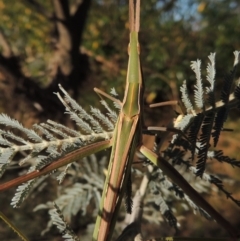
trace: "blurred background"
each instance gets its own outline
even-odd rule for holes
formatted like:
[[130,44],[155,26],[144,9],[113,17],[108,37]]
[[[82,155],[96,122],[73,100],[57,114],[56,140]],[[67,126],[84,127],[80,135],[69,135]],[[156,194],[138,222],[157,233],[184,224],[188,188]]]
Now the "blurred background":
[[[92,91],[93,87],[97,87],[107,92],[114,87],[122,99],[125,83],[128,56],[127,51],[129,33],[128,28],[128,0],[53,0],[49,1],[31,0],[0,0],[0,112],[5,113],[21,122],[28,128],[35,123],[49,119],[65,124],[72,125],[63,113],[64,109],[53,92],[57,92],[59,83],[84,107],[92,105],[100,106],[98,96]],[[142,0],[141,7],[141,29],[140,33],[141,59],[146,88],[144,99],[145,103],[149,104],[162,101],[179,99],[179,87],[186,78],[190,93],[195,82],[195,75],[190,66],[191,61],[198,59],[202,60],[202,73],[205,74],[208,61],[208,55],[212,52],[216,52],[216,74],[217,86],[221,87],[224,75],[230,71],[233,65],[234,58],[233,51],[240,50],[240,2],[236,0]],[[223,138],[221,144],[225,154],[240,159],[238,138],[239,132],[239,124],[235,121],[239,113],[231,114],[232,119],[228,122],[227,127],[237,130]],[[190,215],[183,223],[182,235],[196,235],[207,229],[205,224],[203,229],[202,218]],[[218,197],[215,206],[223,209],[225,217],[236,223],[240,224],[240,220],[235,213],[240,211],[232,203],[227,211],[224,205],[227,200],[223,195],[224,203],[218,202]],[[166,121],[162,118],[159,122],[159,115],[154,115],[152,111],[146,110],[147,123],[160,124]],[[224,171],[233,176],[239,181],[239,172],[228,167],[224,167]],[[6,239],[6,226],[0,221],[0,233],[4,231],[4,236],[0,240],[19,240],[12,238]],[[29,210],[28,223],[34,216],[34,222],[41,223],[41,217],[33,215]],[[31,240],[45,240],[33,236],[36,232],[34,228],[29,231]],[[215,233],[218,228],[217,224],[210,224],[214,226],[207,233]],[[160,111],[162,116],[168,118],[167,108]],[[222,169],[213,166],[217,173],[223,173]],[[16,218],[21,220],[24,216],[20,215]],[[37,204],[31,203],[32,209]],[[11,217],[15,216],[9,211]],[[45,223],[41,225],[43,230]],[[189,231],[193,225],[193,230]]]

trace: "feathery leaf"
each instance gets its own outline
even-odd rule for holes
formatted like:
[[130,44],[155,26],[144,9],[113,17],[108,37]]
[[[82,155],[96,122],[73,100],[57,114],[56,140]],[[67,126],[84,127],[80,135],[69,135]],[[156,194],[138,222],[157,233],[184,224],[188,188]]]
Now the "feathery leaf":
[[203,91],[201,75],[201,61],[199,60],[195,61],[192,61],[191,63],[191,67],[195,73],[196,75],[196,84],[193,86],[195,87],[194,92],[194,97],[196,106],[200,109],[203,109],[204,105],[203,95],[204,95]]

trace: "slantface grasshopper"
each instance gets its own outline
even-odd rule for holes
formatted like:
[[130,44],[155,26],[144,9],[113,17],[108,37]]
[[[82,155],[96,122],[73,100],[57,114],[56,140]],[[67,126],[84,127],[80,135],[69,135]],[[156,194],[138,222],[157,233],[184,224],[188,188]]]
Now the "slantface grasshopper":
[[130,15],[129,13],[130,25],[130,41],[128,49],[129,59],[124,98],[121,104],[121,109],[114,132],[113,139],[113,143],[108,170],[108,175],[106,179],[96,227],[94,233],[94,240],[104,241],[105,240],[110,240],[114,228],[118,210],[123,196],[125,187],[129,177],[132,162],[135,151],[141,144],[142,112],[143,84],[140,61],[139,58],[140,50],[138,41],[139,23],[140,1],[137,1],[136,5],[136,9],[135,11],[133,1],[129,1]]
[[[208,213],[218,222],[227,229],[232,236],[236,236],[236,230],[203,199],[176,170],[165,160],[157,154],[151,151],[142,145],[142,131],[144,126],[143,117],[143,102],[144,86],[139,56],[140,54],[140,47],[138,42],[138,38],[140,17],[140,0],[134,4],[134,0],[129,0],[129,14],[130,36],[130,42],[128,48],[129,59],[126,80],[125,92],[123,100],[120,104],[121,108],[111,140],[107,140],[88,145],[66,155],[57,161],[46,166],[41,169],[22,176],[7,183],[0,185],[0,191],[4,190],[50,172],[55,169],[68,164],[80,158],[107,148],[112,147],[107,174],[101,200],[99,212],[95,226],[93,237],[93,241],[109,241],[111,240],[122,199],[126,188],[126,184],[129,178],[133,159],[135,152],[140,151],[146,157],[163,171],[174,182],[183,189],[183,190],[196,204],[204,209]],[[98,93],[107,96],[108,95],[97,89],[94,90]]]

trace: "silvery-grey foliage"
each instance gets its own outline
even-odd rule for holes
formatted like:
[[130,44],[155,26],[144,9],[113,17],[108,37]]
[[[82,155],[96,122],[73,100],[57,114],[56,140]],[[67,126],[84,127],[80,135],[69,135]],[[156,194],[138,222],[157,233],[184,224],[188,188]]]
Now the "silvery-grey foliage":
[[[73,184],[66,186],[59,186],[58,197],[53,201],[56,203],[65,219],[69,224],[76,215],[80,213],[82,217],[96,216],[104,184],[104,172],[103,172],[106,167],[106,157],[101,158],[99,161],[94,154],[90,156],[83,159],[80,164],[78,163],[73,163],[73,168],[69,170],[68,174],[67,181]],[[44,204],[40,204],[35,207],[34,211],[38,211],[43,209],[47,209],[50,215],[51,219],[48,223],[46,228],[42,233],[48,232],[54,223],[53,216],[51,216],[52,208],[53,208],[52,201],[48,201]],[[75,182],[72,181],[75,180]],[[91,210],[91,212],[88,211]]]
[[[184,79],[183,84],[180,88],[181,93],[182,93],[181,95],[183,104],[184,104],[187,111],[187,113],[191,113],[195,110],[193,110],[193,106],[189,98],[189,95],[187,90],[186,79],[185,81]],[[195,115],[195,112],[194,113]]]
[[[202,78],[201,75],[201,61],[199,60],[191,62],[191,66],[196,76],[196,83],[194,86],[194,106],[191,102],[191,99],[188,94],[186,82],[185,80],[180,89],[182,96],[182,101],[186,108],[187,114],[178,116],[174,126],[176,127],[185,133],[188,133],[188,141],[190,141],[192,145],[191,149],[192,155],[192,159],[194,159],[195,155],[198,154],[197,175],[202,176],[204,171],[207,158],[207,154],[211,145],[210,143],[213,138],[214,146],[216,146],[221,132],[223,129],[223,124],[226,120],[231,104],[233,93],[230,92],[233,88],[237,94],[238,86],[232,87],[234,75],[239,59],[239,51],[234,51],[234,65],[233,69],[225,79],[222,91],[220,102],[216,106],[215,93],[215,77],[216,73],[215,66],[215,53],[212,53],[208,56],[209,60],[207,67],[207,74],[206,78],[209,84],[204,91]],[[173,135],[172,144],[175,144],[180,135]],[[194,109],[195,105],[198,109]],[[199,139],[199,133],[201,134]]]
[[53,221],[53,223],[59,230],[62,234],[62,237],[67,241],[80,241],[80,240],[73,231],[65,220],[64,217],[61,212],[57,204],[54,204],[54,209],[51,209],[50,212],[51,217]]
[[[59,87],[64,96],[62,97],[60,93],[56,94],[66,108],[66,112],[76,123],[80,130],[73,130],[65,126],[50,120],[46,123],[42,123],[33,125],[33,129],[29,129],[22,126],[18,121],[11,118],[4,114],[0,114],[0,123],[4,128],[0,130],[0,174],[3,175],[6,169],[10,166],[12,161],[17,153],[24,152],[26,156],[19,161],[18,162],[19,165],[26,165],[30,166],[27,173],[44,168],[47,165],[58,159],[67,153],[98,140],[110,139],[111,138],[117,116],[115,112],[111,110],[106,103],[102,102],[107,111],[106,115],[105,115],[95,108],[91,108],[91,114],[88,113],[72,99],[64,89],[59,84]],[[15,207],[19,207],[26,197],[37,179],[34,179],[19,186],[15,195],[12,200],[11,204]],[[61,183],[71,164],[69,164],[58,178]],[[20,131],[23,137],[18,136],[15,132]],[[10,132],[7,128],[11,128]]]
[[195,61],[192,61],[191,64],[191,68],[192,68],[196,75],[196,85],[193,87],[195,87],[194,92],[195,101],[196,105],[199,109],[202,109],[204,105],[203,93],[203,89],[202,85],[203,85],[201,77],[201,61],[199,60]]

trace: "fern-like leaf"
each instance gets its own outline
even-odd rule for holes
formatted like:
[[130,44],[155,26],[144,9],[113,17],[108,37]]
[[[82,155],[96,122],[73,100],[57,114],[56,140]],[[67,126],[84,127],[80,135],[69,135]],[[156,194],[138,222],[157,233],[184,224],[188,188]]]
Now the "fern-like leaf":
[[[106,157],[98,160],[94,154],[90,156],[85,158],[81,161],[81,164],[77,163],[72,163],[72,165],[68,167],[69,174],[67,178],[68,183],[72,178],[75,182],[73,185],[65,187],[64,185],[59,187],[58,197],[54,201],[58,206],[62,214],[67,222],[70,223],[77,214],[80,214],[83,219],[86,219],[86,216],[95,216],[97,213],[99,203],[101,198],[101,194],[104,182],[103,168],[106,168]],[[40,204],[35,207],[34,211],[36,211],[44,209],[48,209],[51,216],[52,204],[53,202],[49,201],[44,204]],[[53,222],[49,222],[47,227],[44,231],[44,233],[48,231],[52,226]],[[65,173],[65,169],[61,174],[64,175]]]
[[230,192],[229,192],[224,189],[222,181],[218,178],[212,175],[210,175],[210,179],[209,181],[214,184],[214,185],[218,187],[218,189],[222,191],[226,196],[227,198],[232,200],[233,202],[239,206],[240,206],[240,200],[235,199]]
[[188,136],[189,140],[190,141],[192,146],[191,150],[192,156],[192,161],[194,158],[196,146],[196,144],[198,140],[198,134],[202,125],[203,119],[204,119],[204,115],[202,113],[198,113],[197,116],[195,116],[189,130]]
[[32,180],[22,184],[23,185],[18,186],[18,187],[15,194],[13,198],[12,197],[11,205],[15,208],[19,207],[22,203],[27,197],[32,187],[36,181],[36,179],[35,179],[33,180]]
[[192,103],[191,103],[187,89],[186,81],[185,80],[180,88],[180,92],[182,93],[181,96],[182,101],[187,111],[187,113],[191,113],[195,114],[195,111],[193,109]]
[[240,85],[238,84],[239,85],[235,88],[234,95],[236,99],[237,99],[239,103],[237,107],[240,111]]
[[219,150],[220,151],[214,151],[212,157],[213,158],[214,158],[220,162],[224,162],[229,164],[233,166],[231,167],[236,167],[240,168],[240,161],[235,159],[236,158],[231,158],[227,156],[223,155],[223,151]]
[[230,73],[225,76],[222,89],[221,92],[221,100],[226,104],[228,103],[231,89],[234,79],[235,73],[236,75],[236,70],[239,59],[239,51],[235,51],[234,54],[235,57],[234,62],[233,68],[230,72]]
[[210,61],[210,63],[208,63],[207,70],[207,79],[210,85],[209,87],[206,87],[206,93],[208,96],[208,102],[210,106],[214,109],[215,109],[215,97],[214,93],[215,87],[215,73],[216,75],[215,66],[215,53],[211,53],[208,57]]
[[212,135],[214,142],[214,147],[216,147],[219,139],[220,134],[222,130],[224,122],[226,121],[228,116],[229,110],[225,105],[223,107],[219,108],[219,109],[216,114],[215,121],[215,125],[214,123],[213,130],[214,130],[212,134]]
[[131,173],[129,176],[129,179],[126,185],[125,199],[125,203],[126,211],[127,213],[131,214],[132,212],[133,203],[131,195],[132,195],[132,188]]
[[[70,115],[70,118],[74,120],[81,130],[80,131],[76,131],[50,120],[45,123],[35,124],[32,129],[25,128],[17,121],[4,114],[0,114],[0,125],[6,128],[0,129],[0,175],[2,175],[11,163],[17,153],[24,152],[25,156],[22,160],[19,161],[19,165],[30,165],[29,171],[39,170],[43,168],[47,165],[57,160],[64,155],[76,149],[98,140],[110,139],[112,135],[116,119],[116,113],[110,109],[106,103],[102,102],[107,111],[106,115],[102,114],[98,109],[92,107],[91,114],[87,113],[84,109],[75,102],[61,86],[59,86],[63,96],[59,93],[56,94],[66,109],[66,113]],[[19,206],[23,200],[27,197],[33,185],[33,180],[19,186],[11,204],[15,207]],[[71,165],[67,166],[58,180],[63,181],[64,176],[66,176],[67,171]],[[8,130],[10,127],[11,131]]]
[[155,182],[151,182],[149,187],[154,199],[154,206],[156,210],[157,208],[166,219],[169,224],[177,230],[177,220],[175,216],[173,214],[169,206],[168,206],[166,201],[165,201],[159,188],[156,184]]
[[202,176],[205,169],[205,167],[207,159],[207,153],[209,149],[210,145],[211,133],[213,127],[214,121],[214,112],[210,112],[206,114],[204,118],[203,123],[201,130],[202,132],[200,136],[200,149],[198,153],[197,169],[198,169],[197,173],[195,174],[198,176]]
[[201,73],[201,61],[199,60],[195,61],[192,61],[191,63],[191,67],[195,73],[196,75],[196,85],[193,87],[195,87],[194,92],[195,103],[196,105],[199,109],[203,109],[204,105],[204,101],[203,97],[204,93],[202,84]]
[[69,226],[67,222],[66,222],[62,213],[58,206],[54,202],[54,209],[52,209],[50,213],[51,217],[52,220],[54,225],[56,225],[59,230],[62,234],[62,237],[67,241],[80,241],[80,240],[77,236]]
[[[216,116],[214,128],[214,132],[212,134],[214,141],[214,146],[216,146],[218,142],[219,137],[223,127],[224,122],[227,120],[229,109],[227,105],[229,101],[229,97],[231,93],[231,90],[235,75],[238,62],[238,60],[239,52],[237,51],[234,52],[235,57],[233,69],[230,72],[230,73],[225,76],[223,86],[221,92],[221,99],[222,101],[225,105],[221,108],[218,111]],[[237,93],[237,90],[234,92]]]

